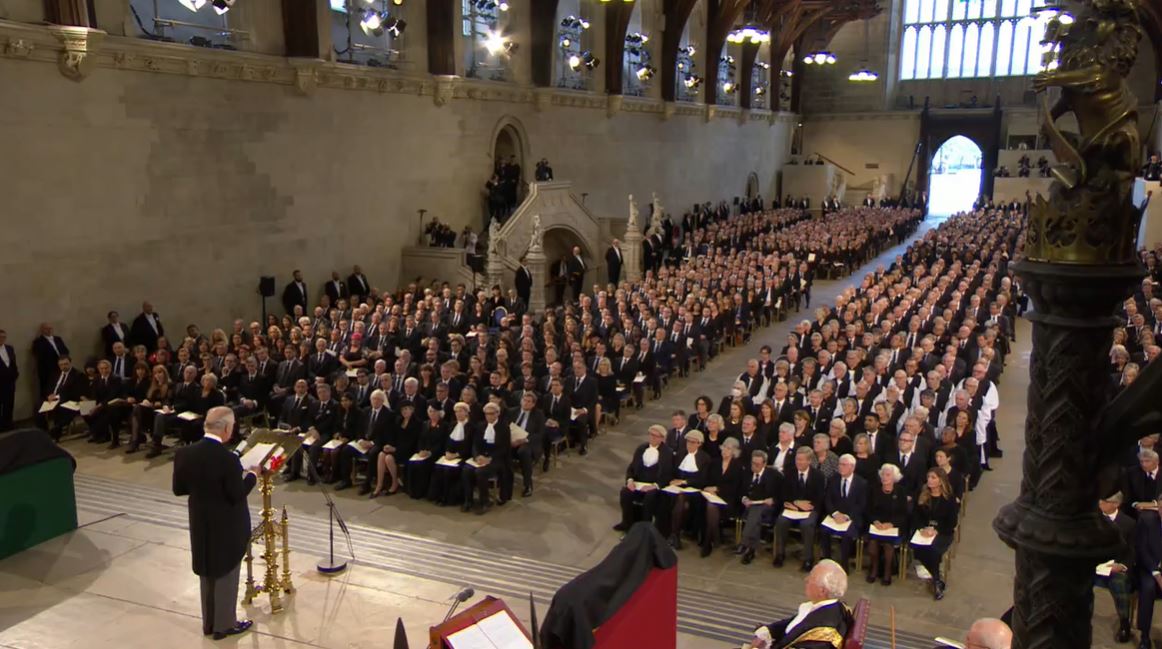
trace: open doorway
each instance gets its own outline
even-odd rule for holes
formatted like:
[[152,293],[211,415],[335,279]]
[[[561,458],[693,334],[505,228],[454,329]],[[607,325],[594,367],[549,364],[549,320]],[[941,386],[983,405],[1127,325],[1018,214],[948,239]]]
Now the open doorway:
[[929,214],[938,217],[946,217],[956,213],[971,209],[981,190],[983,152],[979,146],[969,138],[958,135],[947,140],[936,152],[931,163],[929,181]]
[[512,124],[506,124],[497,131],[492,153],[493,168],[487,186],[488,218],[485,222],[486,228],[489,219],[495,219],[502,224],[512,213],[523,198],[524,172],[523,148],[520,134]]

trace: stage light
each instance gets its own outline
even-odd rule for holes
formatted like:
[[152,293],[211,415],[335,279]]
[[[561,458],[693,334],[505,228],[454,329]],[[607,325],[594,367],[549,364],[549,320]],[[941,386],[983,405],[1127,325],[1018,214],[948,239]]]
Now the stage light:
[[399,6],[403,4],[404,0],[392,0],[393,4],[397,6]]
[[509,9],[509,3],[507,2],[500,2],[498,5],[498,9],[501,11],[507,12]]
[[212,0],[212,5],[215,11],[218,15],[222,15],[228,12],[232,8],[235,3],[235,0]]
[[568,58],[568,64],[571,69],[575,71],[580,68],[582,63],[581,59],[578,55],[574,54]]
[[507,50],[509,45],[509,39],[498,31],[489,30],[484,40],[484,46],[491,55],[496,55],[503,51]]
[[636,70],[635,74],[640,81],[647,81],[653,77],[657,69],[649,65],[644,65]]
[[405,20],[398,18],[389,18],[385,25],[385,30],[394,37],[398,38],[406,28],[407,24]]
[[722,88],[724,92],[728,94],[732,94],[736,91],[737,87],[732,81],[727,81],[722,84]]
[[685,78],[684,83],[688,90],[693,90],[700,86],[704,79],[696,75],[690,75]]
[[563,37],[560,42],[560,46],[563,48],[567,48],[571,46],[571,40],[567,37]]
[[829,52],[825,51],[817,51],[819,52],[810,53],[805,56],[803,60],[804,63],[809,65],[813,64],[818,65],[831,65],[837,63],[837,58]]
[[600,60],[589,51],[584,51],[581,56],[581,60],[586,67],[591,70],[599,66]]
[[385,15],[375,10],[366,10],[360,20],[360,27],[364,33],[370,36],[382,36],[385,30],[384,21]]
[[849,81],[856,82],[873,82],[878,80],[878,73],[866,68],[863,68],[849,75]]
[[190,11],[195,12],[199,11],[201,7],[202,7],[206,4],[207,0],[179,0],[179,3]]

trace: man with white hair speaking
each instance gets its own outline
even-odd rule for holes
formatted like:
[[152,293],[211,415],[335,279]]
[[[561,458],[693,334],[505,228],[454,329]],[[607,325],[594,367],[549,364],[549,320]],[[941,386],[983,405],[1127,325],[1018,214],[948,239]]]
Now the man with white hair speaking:
[[204,634],[218,640],[244,632],[252,626],[252,621],[236,619],[240,565],[250,538],[251,528],[247,497],[257,482],[257,467],[248,468],[244,473],[238,456],[224,446],[231,440],[235,424],[233,411],[230,407],[220,406],[209,409],[204,420],[204,436],[202,440],[177,452],[174,462],[173,491],[176,496],[189,496],[188,505],[193,572],[200,576],[203,629]]
[[843,646],[844,639],[852,622],[852,613],[841,600],[847,589],[847,575],[837,562],[826,559],[817,563],[808,575],[805,588],[807,600],[799,606],[796,616],[758,627],[749,647],[753,649],[780,649],[793,647],[797,649],[837,649]]

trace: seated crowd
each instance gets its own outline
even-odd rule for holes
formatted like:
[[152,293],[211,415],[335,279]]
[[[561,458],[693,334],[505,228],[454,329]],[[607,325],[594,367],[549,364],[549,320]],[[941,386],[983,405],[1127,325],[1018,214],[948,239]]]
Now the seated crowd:
[[[180,343],[171,344],[161,318],[148,302],[128,328],[113,311],[103,331],[104,357],[74,369],[66,343],[45,323],[33,344],[43,403],[40,422],[57,440],[78,415],[86,422],[91,442],[119,446],[127,429],[129,454],[145,447],[149,458],[163,454],[167,436],[185,444],[200,436],[200,419],[212,406],[230,405],[241,422],[300,431],[312,443],[289,462],[287,478],[325,479],[349,488],[362,468],[361,492],[374,496],[400,492],[482,512],[489,503],[493,478],[502,504],[512,497],[515,462],[523,476],[523,495],[531,495],[534,465],[547,472],[552,454],[568,444],[583,456],[605,413],[615,415],[625,402],[641,403],[647,385],[657,397],[673,375],[702,367],[726,343],[747,338],[752,329],[808,296],[814,267],[848,252],[864,257],[895,233],[914,228],[920,217],[916,211],[876,209],[835,213],[826,217],[837,233],[783,212],[696,215],[699,226],[677,238],[697,243],[697,255],[685,256],[662,244],[643,281],[611,283],[539,317],[512,309],[498,287],[473,293],[458,285],[410,286],[396,294],[374,290],[357,265],[345,282],[337,272],[325,283],[318,305],[308,309],[310,291],[298,270],[282,294],[286,317],[269,316],[265,325],[235,320],[230,330],[215,329],[206,337],[195,324],[186,327]],[[801,260],[783,244],[805,252],[813,261]]]
[[802,539],[802,570],[811,571],[818,537],[824,558],[838,545],[838,562],[847,571],[858,543],[865,543],[870,561],[866,579],[890,584],[898,549],[908,548],[931,576],[935,599],[944,597],[941,562],[954,539],[962,501],[989,467],[989,458],[1000,457],[994,416],[999,405],[997,385],[1012,341],[1019,289],[1009,273],[1009,260],[1019,252],[1024,219],[1018,212],[981,211],[951,218],[916,241],[885,270],[882,266],[796,327],[778,353],[765,344],[719,402],[699,396],[691,414],[676,410],[669,429],[656,424],[632,456],[621,493],[622,519],[614,528],[623,531],[638,520],[651,520],[677,549],[686,535],[698,538],[704,558],[719,541],[722,523],[733,519],[739,528],[735,551],[746,564],[755,560],[765,526],[772,527],[774,566],[784,565],[789,534],[794,528]]

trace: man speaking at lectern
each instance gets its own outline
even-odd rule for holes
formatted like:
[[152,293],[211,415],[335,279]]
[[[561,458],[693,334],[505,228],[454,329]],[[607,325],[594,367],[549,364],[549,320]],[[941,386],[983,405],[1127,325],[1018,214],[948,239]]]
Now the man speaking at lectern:
[[235,424],[233,411],[228,407],[213,407],[207,413],[204,423],[204,439],[177,452],[174,462],[173,491],[176,496],[189,496],[188,505],[193,572],[200,576],[203,629],[204,634],[218,640],[245,632],[253,625],[249,620],[238,621],[236,614],[240,566],[252,533],[247,498],[257,481],[257,466],[243,471],[239,457],[224,446],[230,441]]

